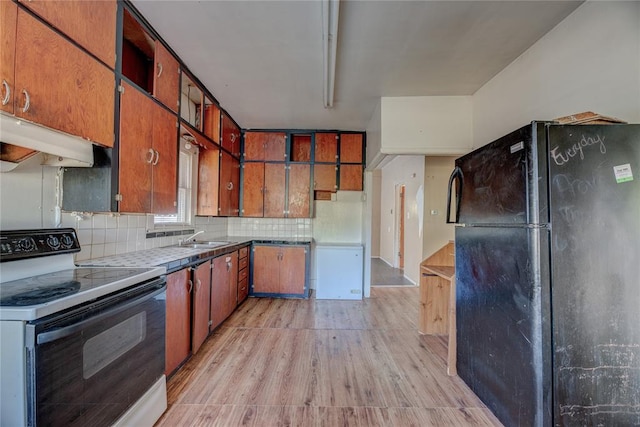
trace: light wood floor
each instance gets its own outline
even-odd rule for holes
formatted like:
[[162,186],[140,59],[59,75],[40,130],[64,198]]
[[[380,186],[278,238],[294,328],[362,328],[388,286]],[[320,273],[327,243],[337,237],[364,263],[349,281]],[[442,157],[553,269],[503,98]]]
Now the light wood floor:
[[417,426],[498,426],[502,425],[459,378],[446,376],[446,339],[419,335],[416,328],[419,290],[413,287],[397,288],[372,288],[372,298],[361,301],[293,300],[250,298],[209,338],[200,351],[187,362],[168,382],[168,410],[158,422],[157,426]]

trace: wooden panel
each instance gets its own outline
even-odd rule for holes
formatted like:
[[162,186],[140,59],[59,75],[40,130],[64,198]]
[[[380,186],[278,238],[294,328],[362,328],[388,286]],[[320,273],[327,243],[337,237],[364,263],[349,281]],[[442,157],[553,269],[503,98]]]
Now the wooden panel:
[[450,281],[434,275],[427,271],[422,270],[420,287],[421,291],[420,301],[421,307],[419,321],[419,331],[426,334],[444,335],[448,334],[448,319],[449,307]]
[[0,77],[2,85],[0,88],[0,97],[3,101],[0,104],[0,109],[13,114],[14,110],[15,88],[14,82],[15,80],[14,70],[15,62],[15,49],[17,21],[17,4],[7,1],[0,1]]
[[337,133],[315,133],[315,162],[320,162],[337,163],[338,148],[337,139]]
[[363,191],[363,169],[361,165],[345,165],[341,164],[339,168],[340,170],[340,178],[339,189],[345,191]]
[[115,50],[117,2],[113,0],[88,1],[90,0],[74,1],[20,0],[20,3],[33,11],[93,54],[113,69],[115,68],[116,48]]
[[[427,258],[421,262],[421,266],[440,266],[455,267],[455,249],[454,242],[451,241]],[[449,273],[452,275],[452,271],[450,269]]]
[[167,275],[166,308],[165,369],[165,375],[172,373],[189,355],[191,345],[190,334],[191,297],[188,268]]
[[219,197],[220,203],[219,210],[221,216],[238,216],[239,212],[239,161],[226,152],[222,152],[220,167],[220,193]]
[[155,98],[175,112],[178,112],[180,66],[177,60],[164,46],[159,40],[155,40],[155,57],[154,80],[153,91]]
[[153,124],[153,148],[156,152],[156,158],[153,164],[152,186],[153,190],[152,203],[152,213],[161,214],[172,214],[177,212],[177,189],[178,147],[177,116],[166,110],[157,104],[153,104],[154,115]]
[[226,317],[233,313],[237,306],[238,301],[237,294],[238,272],[238,252],[236,251],[224,256],[226,263],[227,273],[228,277],[227,282]]
[[241,135],[240,130],[236,125],[226,114],[221,114],[222,140],[221,146],[229,151],[234,157],[239,157],[240,139]]
[[310,165],[306,164],[291,164],[289,167],[289,179],[287,216],[291,218],[306,218],[310,217]]
[[212,330],[221,324],[227,316],[228,296],[229,278],[224,255],[213,259],[211,295],[211,330]]
[[314,164],[314,190],[335,192],[337,189],[337,167],[334,165],[328,165]]
[[268,132],[266,142],[265,140],[264,159],[266,161],[286,161],[286,139],[287,137],[285,133],[277,132]]
[[23,147],[5,143],[0,142],[0,160],[11,162],[18,163],[25,160],[34,155],[38,154],[38,151]]
[[264,212],[263,192],[264,190],[264,163],[260,162],[247,162],[243,164],[243,195],[242,216],[247,217],[262,217]]
[[205,104],[205,107],[203,121],[203,130],[204,134],[213,140],[214,142],[219,143],[220,141],[220,111],[218,107],[214,104]]
[[354,134],[342,133],[340,136],[340,163],[362,163],[363,155],[363,151],[362,147],[363,143],[363,134]]
[[245,258],[249,255],[248,254],[249,247],[247,246],[244,247],[239,249],[239,257],[240,259]]
[[245,132],[244,139],[244,151],[243,155],[245,160],[258,161],[264,161],[264,156],[265,132]]
[[211,286],[211,270],[210,266],[211,262],[205,262],[194,269],[193,273],[194,293],[192,333],[192,353],[196,354],[206,339],[209,333],[209,322]]
[[[245,254],[243,257],[242,253],[239,253],[239,257],[238,266],[239,271],[247,268],[248,266],[248,259],[246,256],[246,248],[244,248],[239,251],[239,252],[244,250]],[[246,270],[245,273],[246,274],[247,274]]]
[[286,182],[286,166],[282,163],[267,163],[265,166],[265,172],[264,185],[265,189],[264,194],[264,218],[279,218],[285,216],[285,206],[286,194],[285,190]]
[[253,260],[252,267],[253,271],[252,278],[252,291],[255,293],[280,293],[279,276],[280,267],[279,258],[280,248],[277,246],[269,246],[255,245],[253,248]]
[[238,304],[242,303],[247,297],[248,295],[248,279],[246,278],[238,281],[237,290],[237,296]]
[[[17,116],[111,147],[114,141],[114,110],[115,78],[113,72],[20,9],[18,15],[15,66],[15,87],[22,93],[16,95],[20,100],[14,111]],[[27,111],[23,112],[26,96],[23,90],[28,93],[30,106]]]
[[218,209],[219,180],[220,164],[220,151],[218,147],[211,145],[205,148],[201,148],[199,152],[198,176],[197,215],[210,216],[216,216],[219,214]]
[[304,294],[305,289],[306,259],[306,251],[304,247],[287,246],[283,246],[279,248],[281,252],[280,271],[280,293],[287,294]]
[[120,124],[119,165],[119,192],[122,196],[122,200],[119,204],[119,212],[144,213],[151,213],[151,197],[152,173],[150,161],[154,155],[152,147],[153,102],[142,93],[127,83],[123,82],[124,91],[121,95],[120,100],[121,115]]
[[248,272],[246,268],[247,263],[245,259],[244,267],[241,267],[241,265],[239,265],[238,272],[238,281],[240,281],[247,278],[248,276]]
[[311,162],[311,135],[292,135],[291,150],[291,155],[290,160],[293,162]]

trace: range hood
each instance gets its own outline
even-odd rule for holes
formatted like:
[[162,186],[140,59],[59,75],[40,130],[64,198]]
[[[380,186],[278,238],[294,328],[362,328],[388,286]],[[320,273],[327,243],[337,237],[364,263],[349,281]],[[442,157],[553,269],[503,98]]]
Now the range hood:
[[[2,145],[2,156],[0,160],[0,172],[7,172],[14,168],[22,161],[39,152],[44,153],[42,165],[57,166],[90,167],[94,164],[92,143],[79,137],[45,127],[41,125],[21,119],[7,113],[0,111],[0,141]],[[7,152],[18,153],[13,156],[6,156]]]

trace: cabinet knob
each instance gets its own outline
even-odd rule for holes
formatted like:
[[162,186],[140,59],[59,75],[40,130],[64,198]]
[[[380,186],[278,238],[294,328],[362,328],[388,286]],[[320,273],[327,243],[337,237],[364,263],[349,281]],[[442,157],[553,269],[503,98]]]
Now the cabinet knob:
[[153,162],[153,166],[157,165],[159,160],[159,152],[156,150],[154,150],[155,154],[155,161]]
[[25,113],[29,110],[30,106],[30,96],[26,89],[23,89],[22,92],[24,96],[25,100],[24,106],[22,108],[22,112]]
[[159,61],[157,64],[158,72],[157,76],[159,79],[163,71],[163,66]]
[[154,150],[150,148],[148,150],[148,154],[151,156],[147,159],[147,163],[151,165],[154,159]]
[[2,104],[3,106],[8,104],[10,100],[11,94],[10,86],[9,86],[8,82],[4,79],[3,78],[2,84],[5,92],[4,96],[2,100]]

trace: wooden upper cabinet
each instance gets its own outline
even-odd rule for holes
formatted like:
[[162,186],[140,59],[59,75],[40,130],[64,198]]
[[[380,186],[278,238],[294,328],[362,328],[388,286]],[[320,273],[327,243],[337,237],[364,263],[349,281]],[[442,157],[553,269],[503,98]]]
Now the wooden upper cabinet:
[[101,0],[97,1],[85,0],[65,0],[61,1],[39,0],[19,0],[21,4],[28,8],[108,65],[111,69],[115,68],[116,51],[115,47],[116,37],[116,27],[117,5],[116,0]]
[[293,134],[291,140],[290,161],[295,162],[304,162],[309,163],[311,160],[311,134]]
[[286,145],[287,135],[283,132],[258,132],[251,131],[245,132],[244,145],[244,160],[249,161],[286,161]]
[[17,5],[9,1],[0,1],[0,76],[2,87],[0,87],[0,109],[14,114],[15,84],[15,53],[16,39],[17,17]]
[[334,164],[314,164],[314,170],[313,189],[319,191],[326,191],[335,192],[337,189],[337,166]]
[[281,218],[285,217],[286,187],[286,165],[283,163],[265,163],[264,168],[265,172],[264,185],[264,217],[269,218]]
[[119,162],[119,192],[121,196],[119,212],[144,213],[175,213],[177,209],[176,203],[177,199],[177,117],[157,104],[145,94],[123,81],[122,85],[124,90],[120,98],[121,117],[120,123]]
[[340,178],[339,189],[346,191],[363,191],[363,169],[362,165],[349,165],[341,164],[339,168],[340,170]]
[[220,159],[220,149],[212,144],[207,144],[199,149],[198,177],[197,215],[206,216],[216,216],[219,214],[218,210]]
[[338,138],[337,133],[321,133],[319,132],[315,134],[315,162],[328,163],[337,163],[338,157]]
[[24,11],[19,9],[17,15],[17,24],[15,58],[14,112],[16,116],[74,135],[84,138],[111,148],[114,142],[114,111],[115,77],[113,72],[77,47]]
[[209,333],[210,308],[211,290],[211,261],[201,264],[194,268],[192,273],[193,287],[193,302],[192,325],[192,353],[196,354],[206,339]]
[[153,93],[154,97],[173,111],[177,113],[179,104],[178,100],[179,92],[180,68],[177,60],[164,46],[159,40],[155,40],[155,54],[154,58],[155,62]]
[[359,133],[342,133],[340,136],[340,163],[363,163],[363,134]]
[[261,162],[248,162],[243,164],[243,185],[242,212],[242,216],[247,217],[264,217],[264,173],[265,164]]
[[222,113],[221,116],[222,140],[221,144],[224,149],[231,153],[234,157],[239,158],[240,156],[240,149],[241,133],[239,128],[227,114]]
[[310,165],[306,164],[291,164],[289,167],[289,179],[287,213],[287,217],[294,218],[306,218],[310,217]]
[[221,150],[220,172],[219,211],[221,216],[239,216],[239,183],[240,167],[239,160],[227,153]]
[[185,268],[170,274],[166,276],[167,285],[166,296],[166,323],[165,346],[165,376],[170,374],[189,356],[191,345],[190,333],[191,323],[191,299],[189,270]]
[[221,120],[219,107],[211,102],[210,100],[205,97],[205,104],[203,116],[203,133],[212,140],[217,143],[220,143],[220,120]]

